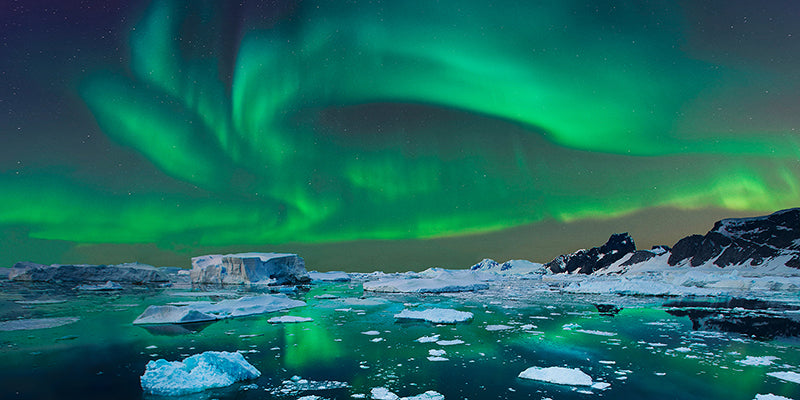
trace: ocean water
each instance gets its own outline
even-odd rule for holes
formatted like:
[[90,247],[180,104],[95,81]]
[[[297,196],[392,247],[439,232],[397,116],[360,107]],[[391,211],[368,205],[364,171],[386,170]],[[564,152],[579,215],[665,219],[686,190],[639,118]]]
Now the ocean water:
[[[135,326],[130,323],[149,305],[200,300],[217,300],[251,294],[234,290],[207,293],[176,289],[131,288],[112,293],[80,292],[43,285],[21,285],[5,281],[0,292],[0,322],[56,317],[57,327],[22,330],[0,330],[0,399],[127,399],[160,398],[143,393],[139,380],[148,361],[161,358],[174,361],[205,351],[238,351],[263,374],[257,379],[181,397],[189,399],[293,399],[313,394],[328,399],[369,398],[371,388],[384,387],[402,397],[435,390],[449,399],[695,399],[752,400],[758,394],[776,394],[800,400],[800,384],[771,377],[768,372],[800,371],[800,344],[797,329],[799,299],[774,303],[724,299],[684,299],[562,294],[522,281],[497,282],[486,292],[443,295],[381,295],[364,293],[359,282],[316,284],[292,296],[307,302],[307,306],[282,312],[189,325]],[[603,390],[520,379],[518,374],[531,366],[579,368],[595,380],[611,384]],[[394,315],[406,308],[424,309],[434,307],[451,308],[474,313],[470,322],[450,324],[395,320]],[[312,322],[272,325],[266,320],[279,314],[314,318]],[[460,344],[420,342],[416,339],[435,336],[444,341],[464,341]],[[447,360],[431,361],[432,353]],[[314,297],[333,294],[335,299]]]

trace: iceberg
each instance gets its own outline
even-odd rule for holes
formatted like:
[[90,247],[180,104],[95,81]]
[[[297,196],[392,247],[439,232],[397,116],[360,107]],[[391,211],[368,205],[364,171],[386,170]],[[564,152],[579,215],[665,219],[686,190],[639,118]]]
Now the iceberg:
[[253,252],[222,255],[207,255],[192,258],[192,269],[190,275],[192,284],[220,284],[224,285],[231,284],[256,284],[291,285],[311,281],[305,267],[304,260],[296,254],[282,253],[257,253]]
[[423,310],[418,311],[416,310],[405,309],[399,313],[394,315],[395,318],[402,319],[423,320],[435,323],[450,324],[467,321],[472,319],[474,315],[470,312],[467,312],[450,309],[434,308]]
[[305,302],[291,299],[281,294],[244,297],[231,300],[224,300],[216,303],[208,302],[190,302],[182,306],[150,306],[135,320],[133,324],[170,324],[206,321],[266,313],[284,310],[305,305]]
[[232,352],[220,352],[210,351],[188,357],[181,362],[177,361],[170,362],[163,359],[148,362],[145,372],[140,379],[142,389],[147,393],[164,396],[175,396],[198,392],[208,389],[229,386],[236,382],[260,377],[261,373],[254,366],[247,362],[240,353]]

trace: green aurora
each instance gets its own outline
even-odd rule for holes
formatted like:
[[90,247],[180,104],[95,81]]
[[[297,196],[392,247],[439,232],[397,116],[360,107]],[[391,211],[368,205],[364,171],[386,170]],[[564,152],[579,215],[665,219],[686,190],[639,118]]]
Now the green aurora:
[[[4,155],[21,161],[0,163],[0,186],[7,195],[0,197],[0,230],[5,231],[5,263],[20,255],[9,238],[32,244],[60,243],[51,261],[68,261],[67,249],[101,245],[148,245],[182,254],[209,248],[279,248],[354,241],[405,241],[482,235],[545,222],[572,223],[619,218],[661,208],[675,213],[720,210],[733,214],[756,214],[796,206],[800,197],[798,116],[787,106],[800,83],[794,71],[761,62],[771,51],[743,46],[739,58],[727,51],[733,44],[696,28],[697,22],[718,23],[689,4],[661,1],[588,4],[577,1],[534,2],[408,1],[265,3],[236,6],[213,1],[156,0],[128,16],[132,24],[120,23],[115,62],[87,59],[79,72],[66,72],[68,97],[88,118],[75,115],[77,129],[48,128],[51,135],[77,135],[99,128],[112,154],[132,162],[125,169],[103,169],[107,162],[60,154],[50,163],[24,149],[36,139],[16,138]],[[563,237],[562,252],[599,243],[575,243]],[[794,46],[772,41],[766,47]],[[20,169],[20,162],[42,166]]]

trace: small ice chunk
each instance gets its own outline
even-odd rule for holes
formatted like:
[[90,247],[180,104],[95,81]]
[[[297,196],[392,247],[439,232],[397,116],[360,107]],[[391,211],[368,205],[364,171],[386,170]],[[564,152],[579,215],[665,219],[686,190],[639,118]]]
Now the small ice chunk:
[[373,336],[380,335],[380,332],[375,330],[371,330],[369,331],[365,331],[360,333],[366,335],[370,336]]
[[450,309],[434,308],[419,311],[415,310],[405,309],[398,314],[393,315],[398,319],[406,319],[423,320],[435,323],[451,323],[462,322],[470,320],[474,317],[471,312],[467,312]]
[[433,349],[429,350],[429,355],[434,356],[444,356],[446,353],[446,351],[441,349]]
[[448,346],[461,344],[466,343],[462,340],[458,339],[453,339],[455,340],[442,340],[436,341],[436,344],[442,346]]
[[440,339],[439,338],[440,335],[435,335],[431,336],[424,336],[414,340],[420,343],[427,343],[436,342]]
[[230,386],[235,382],[255,378],[262,375],[257,369],[246,361],[241,354],[234,352],[218,352],[210,351],[188,357],[181,362],[177,361],[170,362],[163,359],[148,362],[145,372],[140,379],[143,390],[148,393],[165,396],[172,396],[198,392],[211,388]]
[[519,327],[523,330],[532,330],[537,328],[537,326],[533,324],[525,324]]
[[295,323],[310,322],[314,320],[311,318],[295,316],[290,316],[286,315],[284,316],[274,317],[270,318],[267,322],[272,324],[283,323]]
[[58,327],[70,324],[76,322],[81,318],[78,317],[58,317],[54,318],[44,318],[24,319],[4,321],[0,322],[0,331],[32,330]]
[[499,331],[512,329],[512,327],[507,325],[501,324],[496,324],[494,325],[488,325],[484,328],[488,331]]
[[786,381],[792,382],[800,384],[800,373],[795,372],[791,371],[782,371],[778,372],[773,372],[767,373],[767,375]]
[[330,299],[335,299],[339,298],[338,296],[330,294],[323,294],[321,295],[315,295],[314,298],[317,299],[323,299],[321,300]]
[[525,370],[519,374],[519,378],[537,380],[561,385],[584,386],[590,386],[593,384],[592,379],[589,375],[577,368],[553,367],[532,367]]
[[692,351],[691,348],[687,347],[679,347],[672,350],[682,353],[687,353]]
[[411,396],[402,398],[402,400],[444,400],[445,396],[435,391],[427,391],[423,393],[415,396]]
[[600,360],[599,363],[607,365],[615,365],[616,363],[616,361],[610,360]]
[[610,387],[611,385],[610,383],[604,382],[596,382],[591,385],[591,387],[594,389],[600,390],[604,390]]
[[612,337],[617,335],[616,333],[597,330],[576,329],[575,332],[600,336]]
[[376,343],[383,341],[384,339],[380,337],[376,338],[374,338],[370,340],[371,342]]
[[449,361],[449,359],[445,357],[437,356],[430,356],[426,358],[428,359],[428,360],[433,362],[444,361]]
[[772,356],[760,356],[762,357],[754,356],[746,356],[746,358],[742,360],[738,360],[735,362],[742,365],[751,366],[768,366],[773,364],[773,361],[778,359],[778,357]]

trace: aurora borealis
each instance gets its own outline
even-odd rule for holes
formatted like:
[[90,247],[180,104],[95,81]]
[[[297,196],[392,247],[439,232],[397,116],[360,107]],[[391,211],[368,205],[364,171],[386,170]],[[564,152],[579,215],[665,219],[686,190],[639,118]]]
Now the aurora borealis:
[[198,253],[233,249],[298,251],[314,267],[410,269],[434,265],[465,267],[483,257],[546,260],[564,251],[601,244],[613,231],[631,231],[639,247],[658,243],[671,244],[684,235],[708,229],[718,217],[764,214],[800,204],[800,31],[800,6],[788,0],[758,4],[742,1],[528,2],[500,1],[364,1],[242,2],[156,0],[100,5],[13,1],[0,6],[1,29],[0,146],[0,262],[123,262],[176,263]]

